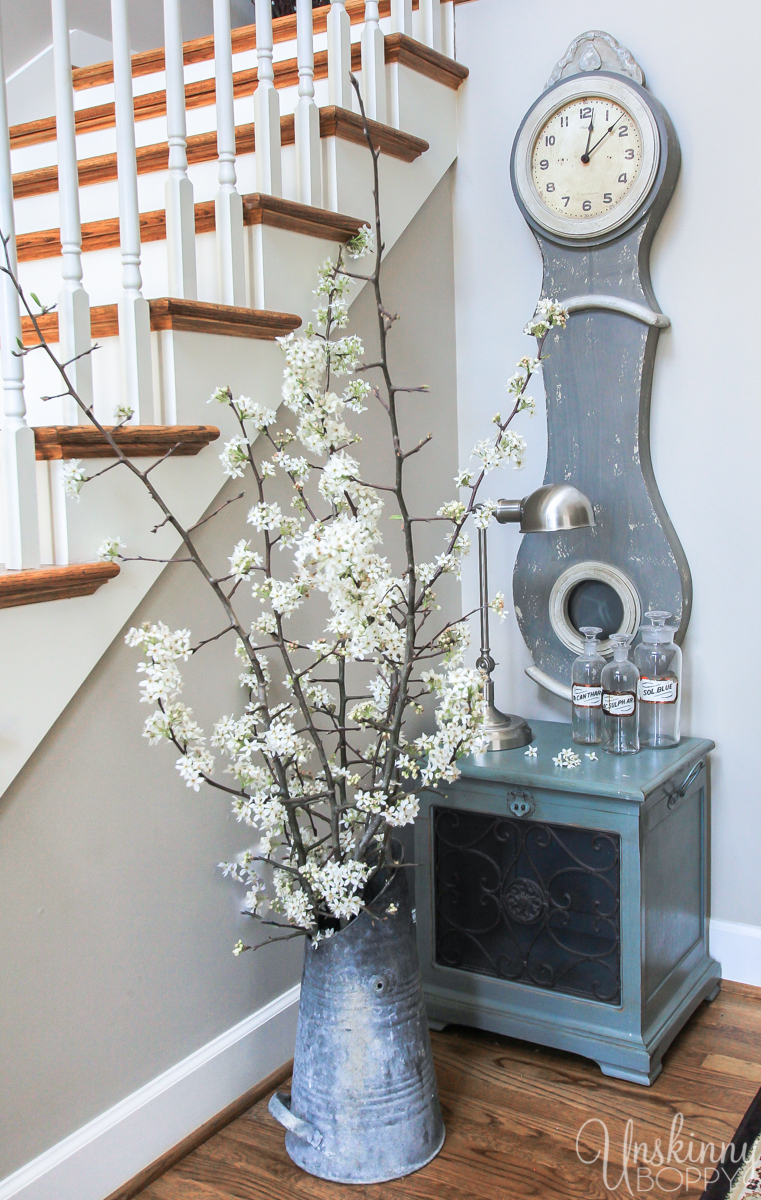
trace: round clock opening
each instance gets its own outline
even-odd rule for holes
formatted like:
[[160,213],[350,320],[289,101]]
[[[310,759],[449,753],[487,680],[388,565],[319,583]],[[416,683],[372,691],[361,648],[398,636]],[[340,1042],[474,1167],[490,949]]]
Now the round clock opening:
[[599,648],[603,654],[611,654],[610,635],[616,632],[634,634],[642,620],[642,607],[638,592],[632,581],[617,567],[611,564],[592,560],[570,566],[557,579],[551,590],[549,601],[549,615],[552,629],[563,645],[576,654],[581,652],[584,640],[578,630],[586,625],[601,627],[603,632]]
[[619,631],[624,621],[624,605],[617,591],[609,584],[601,580],[587,579],[575,585],[568,597],[568,616],[573,627],[578,631],[587,626],[599,627],[602,631],[602,639],[608,639],[610,635]]

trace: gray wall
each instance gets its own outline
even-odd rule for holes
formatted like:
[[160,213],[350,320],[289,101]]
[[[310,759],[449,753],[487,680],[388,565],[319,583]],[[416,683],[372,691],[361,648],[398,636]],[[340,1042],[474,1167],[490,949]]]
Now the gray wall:
[[[128,650],[119,636],[0,803],[0,961],[3,965],[0,1023],[0,1178],[10,1173],[292,985],[300,975],[301,942],[296,941],[233,959],[231,949],[238,936],[250,940],[255,926],[239,914],[242,890],[219,875],[216,864],[252,843],[251,831],[236,823],[220,793],[187,790],[174,769],[175,753],[166,745],[150,748],[140,733],[148,708],[137,703],[136,651]],[[451,493],[457,463],[451,177],[445,178],[393,250],[386,271],[388,307],[403,314],[393,338],[394,363],[405,383],[429,382],[431,396],[410,398],[404,433],[411,441],[432,430],[441,436],[415,462],[412,504],[430,515]],[[168,567],[134,616],[134,622],[159,619],[203,637],[221,627],[213,603],[188,565]],[[216,644],[187,665],[185,698],[204,725],[241,704],[231,642]],[[373,481],[386,479],[391,459],[385,448],[385,417],[377,405],[351,423],[363,433],[362,457]],[[244,500],[206,528],[202,546],[220,568],[234,541],[246,534]],[[352,307],[352,327],[365,336],[370,354],[377,327],[368,290]],[[420,559],[440,549],[441,525],[426,528]],[[445,612],[459,602],[458,588],[450,587]],[[239,492],[241,481],[233,481],[226,494]]]
[[[542,277],[540,252],[514,201],[509,182],[509,156],[516,129],[571,40],[587,29],[605,29],[632,51],[647,75],[648,85],[669,111],[681,143],[683,162],[676,193],[654,242],[652,264],[655,295],[673,324],[660,338],[653,385],[652,444],[655,478],[693,571],[695,613],[685,641],[684,732],[717,740],[713,761],[712,916],[761,927],[759,789],[757,768],[759,645],[753,630],[761,584],[755,497],[761,452],[761,415],[755,311],[760,244],[757,199],[761,190],[761,159],[748,139],[757,105],[761,8],[755,0],[737,0],[723,8],[710,1],[625,0],[614,7],[604,1],[545,0],[542,4],[482,0],[456,7],[458,56],[471,70],[461,94],[455,216],[460,433],[464,453],[489,431],[492,413],[504,403],[504,381],[530,343],[520,332],[539,295]],[[523,674],[530,657],[512,618],[495,629],[497,703],[530,716],[569,720],[569,706],[540,689]],[[507,471],[491,485],[490,495],[524,496],[542,482],[546,444],[543,412],[519,427],[529,440],[529,461],[522,475]],[[493,586],[512,596],[512,569],[520,534],[508,526],[492,534]],[[463,585],[466,606],[477,593],[473,562]]]

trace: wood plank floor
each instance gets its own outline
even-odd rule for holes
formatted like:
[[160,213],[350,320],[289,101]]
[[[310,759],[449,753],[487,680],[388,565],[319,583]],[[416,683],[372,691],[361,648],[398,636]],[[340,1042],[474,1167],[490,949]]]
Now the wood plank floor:
[[[595,1064],[579,1057],[490,1034],[453,1027],[432,1036],[447,1137],[442,1153],[422,1171],[389,1184],[349,1188],[315,1179],[295,1169],[284,1151],[284,1133],[269,1115],[265,1098],[140,1193],[141,1200],[308,1200],[470,1200],[598,1200],[636,1196],[701,1196],[707,1167],[694,1164],[704,1146],[718,1158],[722,1143],[729,1141],[759,1087],[761,1075],[761,991],[728,984],[713,1005],[704,1004],[672,1046],[659,1079],[649,1089],[604,1077]],[[626,1124],[632,1119],[634,1141],[652,1156],[657,1138],[666,1159],[673,1122],[682,1116],[680,1163],[658,1173],[657,1157],[649,1175],[630,1160],[628,1180],[622,1176]],[[602,1162],[583,1163],[576,1151],[576,1139],[583,1124],[591,1120],[580,1140],[580,1154],[589,1161],[604,1144],[604,1123],[610,1134],[608,1177],[604,1177]]]

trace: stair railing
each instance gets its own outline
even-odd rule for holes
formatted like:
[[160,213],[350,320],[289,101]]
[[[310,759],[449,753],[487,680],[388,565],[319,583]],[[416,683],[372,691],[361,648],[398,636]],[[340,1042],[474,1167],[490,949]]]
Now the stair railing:
[[187,299],[197,299],[194,192],[188,174],[184,63],[180,0],[164,0],[165,75],[168,153],[168,176],[165,187],[168,288],[169,295]]
[[[82,247],[75,121],[67,0],[51,0],[54,63],[60,236],[62,251],[62,285],[58,298],[58,328],[61,358],[70,364],[68,371],[73,385],[85,404],[89,406],[93,401],[92,357],[89,352],[92,346],[89,296],[83,286]],[[73,424],[86,420],[80,408],[68,397],[63,415],[66,422]]]
[[273,56],[273,33],[271,0],[255,0],[257,68],[257,85],[254,95],[255,152],[256,181],[259,192],[278,196],[282,195],[281,137],[279,96],[274,81]]
[[320,207],[322,203],[321,188],[321,154],[319,113],[315,101],[314,75],[313,24],[311,0],[296,0],[297,32],[298,98],[294,114],[295,126],[296,169],[298,200],[302,203]]
[[345,6],[346,0],[332,0],[327,19],[329,104],[351,110],[353,106],[353,92],[350,79],[351,67],[351,32],[350,19]]
[[122,289],[118,304],[119,344],[122,373],[122,400],[134,412],[137,422],[153,421],[153,392],[149,306],[142,293],[140,219],[139,215],[131,53],[127,9],[127,0],[111,0],[112,31],[120,244],[122,271]]
[[220,302],[224,304],[245,306],[244,232],[242,199],[237,190],[233,68],[231,37],[230,0],[213,0],[214,58],[215,68],[216,130],[218,153],[218,191],[215,200],[216,235],[218,258]]
[[391,0],[391,30],[395,33],[401,33],[412,36],[412,0]]
[[379,24],[379,8],[377,0],[366,0],[365,9],[365,20],[361,38],[362,94],[367,117],[386,124],[387,116],[386,81],[384,37]]
[[455,5],[454,0],[441,5],[441,51],[447,56],[453,59],[456,57],[455,31]]
[[442,25],[441,0],[419,0],[419,17],[420,41],[439,52],[442,48]]
[[[3,393],[3,474],[5,509],[5,565],[9,570],[39,567],[40,559],[34,434],[26,421],[23,358],[16,353],[22,335],[18,294],[10,277],[4,273],[0,275],[0,352]],[[16,272],[16,252],[13,189],[2,39],[0,29],[0,230],[6,241],[5,250],[0,244],[0,264],[6,265],[6,253],[11,269]]]

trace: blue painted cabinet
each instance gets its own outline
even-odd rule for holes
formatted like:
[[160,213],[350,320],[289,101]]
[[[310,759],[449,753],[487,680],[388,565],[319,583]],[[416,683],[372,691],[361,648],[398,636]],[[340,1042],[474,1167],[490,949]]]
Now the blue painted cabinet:
[[[529,758],[521,748],[465,759],[457,783],[422,795],[415,837],[418,942],[429,1018],[434,1024],[461,1023],[576,1052],[596,1060],[605,1074],[648,1085],[660,1073],[663,1052],[698,1005],[718,993],[721,969],[708,953],[707,873],[710,740],[683,739],[678,747],[618,758],[593,747],[573,746],[569,724],[533,722],[537,755]],[[551,762],[562,747],[574,747],[582,765],[566,770]]]

